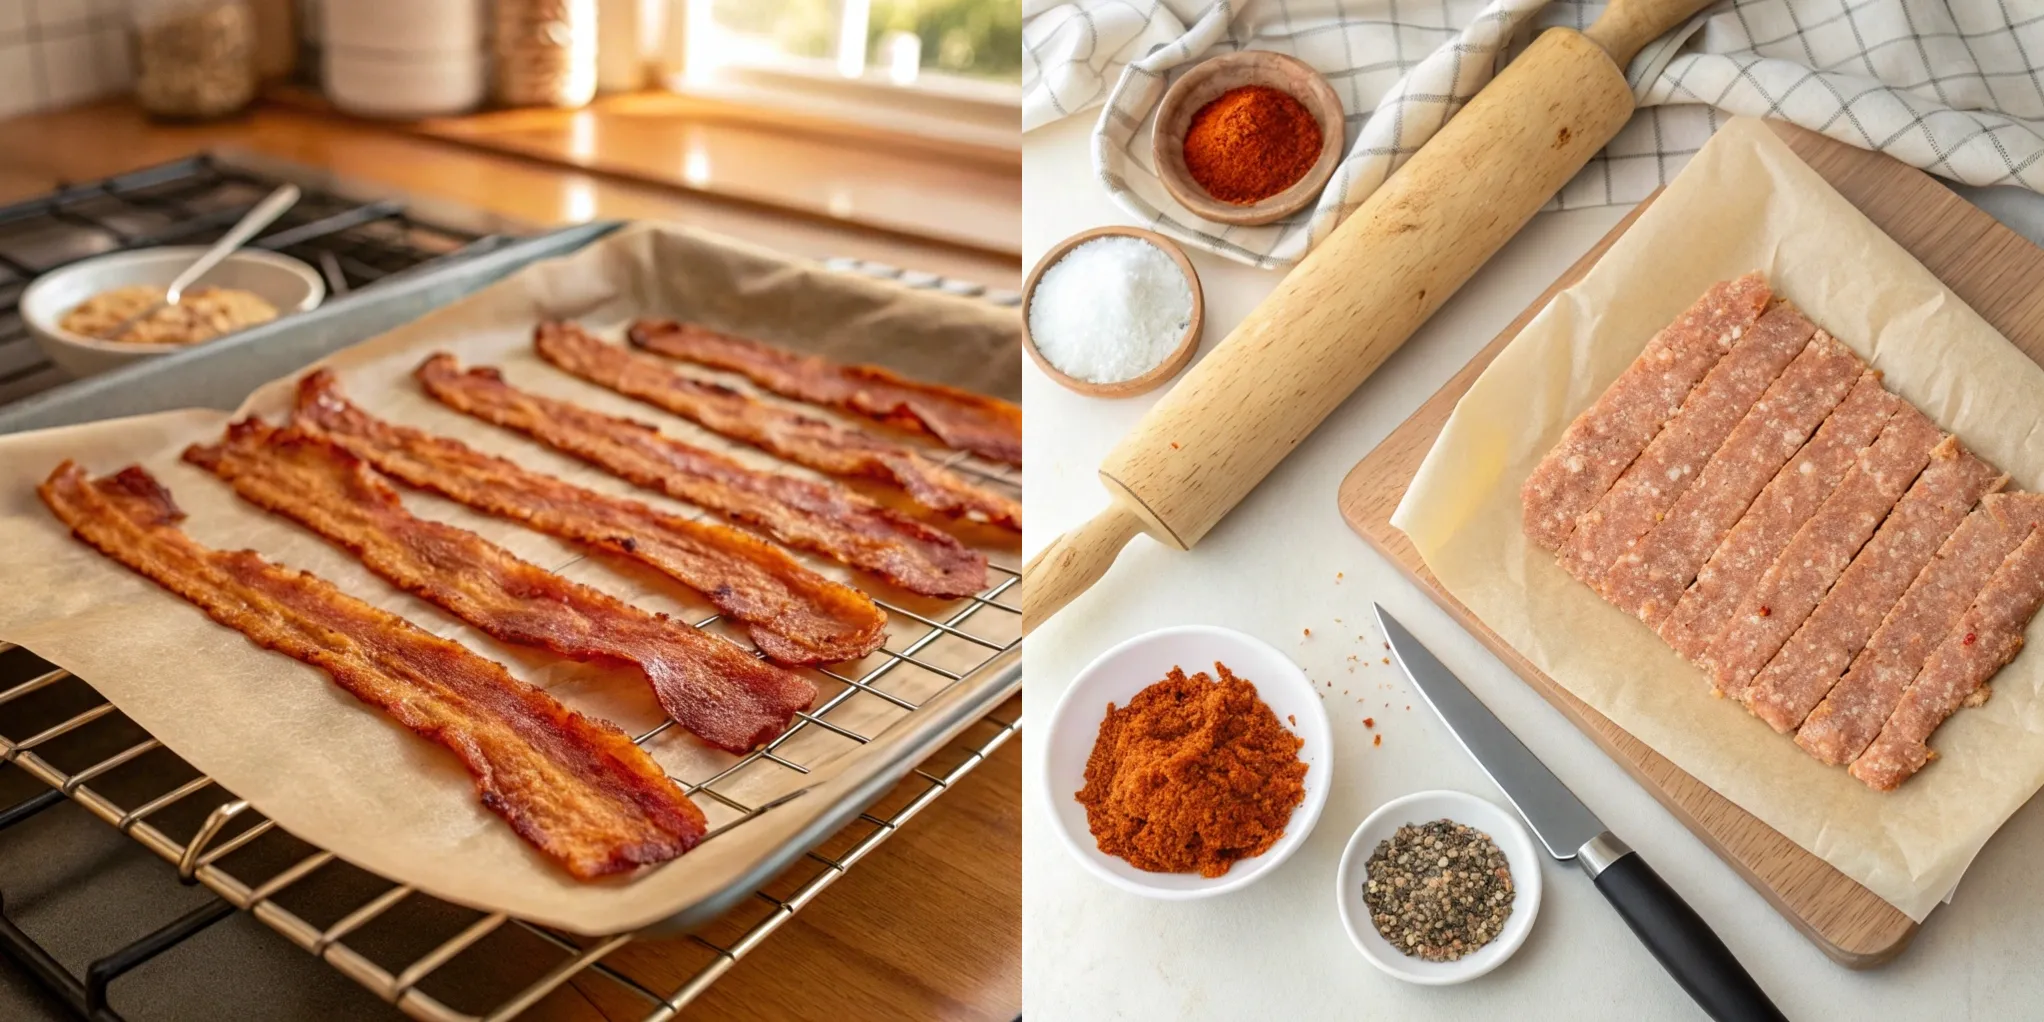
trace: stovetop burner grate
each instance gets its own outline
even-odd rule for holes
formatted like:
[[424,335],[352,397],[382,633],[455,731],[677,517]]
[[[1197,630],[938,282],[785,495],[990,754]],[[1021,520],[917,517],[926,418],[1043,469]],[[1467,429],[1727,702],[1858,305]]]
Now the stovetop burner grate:
[[213,242],[282,181],[299,184],[304,195],[296,205],[251,244],[303,260],[323,275],[332,299],[450,257],[477,254],[510,239],[487,230],[420,218],[403,199],[354,197],[322,183],[273,173],[208,153],[92,182],[66,186],[48,195],[0,207],[0,406],[69,381],[68,375],[50,363],[27,332],[17,309],[22,291],[41,273],[113,251]]

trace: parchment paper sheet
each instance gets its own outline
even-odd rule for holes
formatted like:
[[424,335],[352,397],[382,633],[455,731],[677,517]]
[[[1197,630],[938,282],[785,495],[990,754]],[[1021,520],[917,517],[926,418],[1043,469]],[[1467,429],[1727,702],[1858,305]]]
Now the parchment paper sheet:
[[1942,757],[1892,794],[1873,793],[1840,769],[1821,765],[1731,700],[1710,698],[1704,673],[1684,662],[1639,621],[1603,601],[1522,536],[1519,487],[1564,429],[1638,355],[1651,335],[1716,282],[1758,269],[1780,293],[1886,373],[1884,382],[2030,491],[2044,485],[2044,439],[2037,435],[2038,409],[2044,408],[2044,372],[1837,193],[1758,120],[1729,122],[1578,285],[1563,291],[1506,347],[1464,396],[1393,517],[1446,589],[1559,684],[1718,792],[1919,921],[1948,892],[1987,838],[2044,783],[2044,655],[2033,646],[1998,675],[1986,707],[1959,712],[1931,740]]
[[[76,673],[177,753],[293,833],[362,867],[452,901],[589,933],[619,932],[662,919],[714,891],[818,810],[825,796],[797,798],[673,862],[635,877],[581,884],[526,845],[478,802],[470,779],[450,755],[352,699],[315,669],[257,647],[179,599],[70,538],[32,490],[66,456],[101,474],[140,461],[172,490],[196,540],[226,549],[250,547],[498,660],[574,707],[641,734],[663,718],[639,675],[498,644],[427,603],[400,592],[309,532],[239,500],[225,484],[177,459],[187,443],[218,438],[229,414],[191,409],[0,438],[0,635]],[[623,494],[700,518],[701,510],[646,492],[516,435],[438,406],[408,376],[428,352],[451,350],[467,365],[497,364],[514,384],[657,424],[666,432],[776,471],[805,471],[557,371],[531,353],[530,332],[539,317],[573,318],[613,339],[639,314],[687,317],[837,358],[886,364],[909,373],[1016,400],[1020,378],[1018,317],[989,305],[834,272],[686,229],[629,227],[568,257],[535,265],[464,300],[329,358],[349,397],[375,414],[438,432],[594,489]],[[468,527],[519,555],[650,609],[696,622],[714,611],[693,592],[632,562],[602,559],[518,525],[399,487],[412,511]],[[851,765],[885,753],[886,737],[865,747],[812,726],[782,748],[782,755],[813,766],[807,777],[761,761],[715,788],[750,805],[847,778]],[[673,727],[647,745],[674,776],[700,781],[736,761]],[[830,714],[830,721],[872,737],[908,714],[862,692]],[[809,566],[927,615],[949,605],[894,590],[816,557],[797,555]],[[886,675],[881,687],[919,703],[947,680],[906,665]],[[239,413],[282,419],[295,377],[261,387]],[[984,654],[948,638],[920,654],[956,671],[976,664]],[[1016,560],[1014,536],[987,530],[979,545],[1003,565]],[[891,625],[895,649],[925,630],[899,618]],[[737,814],[709,797],[696,798],[714,825]],[[853,678],[886,661],[878,654],[840,669]],[[812,673],[826,698],[844,686]]]

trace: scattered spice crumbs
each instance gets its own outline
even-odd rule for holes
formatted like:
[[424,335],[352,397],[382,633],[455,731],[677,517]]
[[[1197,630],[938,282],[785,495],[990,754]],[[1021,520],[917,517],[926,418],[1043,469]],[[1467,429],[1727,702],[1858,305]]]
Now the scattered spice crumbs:
[[1366,728],[1374,728],[1374,717],[1365,717],[1362,722]]
[[1380,733],[1374,736],[1373,742],[1373,746],[1377,747],[1381,747],[1383,737]]
[[1303,635],[1307,637],[1310,637],[1312,633],[1309,627],[1302,629]]
[[1387,665],[1391,663],[1390,657],[1384,657],[1380,659],[1382,663]]
[[1171,442],[1170,447],[1174,450],[1180,449],[1179,443],[1175,442]]
[[1289,714],[1287,716],[1287,720],[1291,725],[1296,726],[1296,719],[1295,715]]

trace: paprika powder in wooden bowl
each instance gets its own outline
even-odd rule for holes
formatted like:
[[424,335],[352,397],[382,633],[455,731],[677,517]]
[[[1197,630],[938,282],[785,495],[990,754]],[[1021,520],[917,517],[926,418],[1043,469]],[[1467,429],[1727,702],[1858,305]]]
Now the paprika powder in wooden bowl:
[[1183,207],[1206,220],[1231,225],[1261,225],[1283,218],[1311,204],[1328,182],[1341,156],[1344,139],[1344,112],[1335,91],[1315,69],[1293,57],[1269,51],[1245,50],[1211,58],[1188,71],[1166,92],[1157,114],[1153,136],[1153,162],[1162,185]]

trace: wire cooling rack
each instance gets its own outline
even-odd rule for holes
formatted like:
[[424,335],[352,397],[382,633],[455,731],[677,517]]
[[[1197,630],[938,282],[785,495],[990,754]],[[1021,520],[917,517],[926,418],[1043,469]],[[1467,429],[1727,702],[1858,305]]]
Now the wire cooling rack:
[[[643,1005],[646,1020],[670,1019],[786,921],[1020,730],[1019,697],[967,728],[853,820],[738,905],[685,937],[578,937],[509,916],[472,911],[366,872],[294,837],[167,749],[84,682],[23,650],[0,642],[0,757],[48,787],[0,811],[0,833],[68,799],[175,866],[180,880],[211,891],[212,898],[153,933],[105,954],[76,976],[0,909],[0,945],[76,1011],[93,1019],[119,1020],[107,997],[113,981],[241,910],[412,1017],[433,1020],[506,1019],[520,1014],[568,985],[609,987],[606,1005]],[[518,227],[470,211],[437,207],[416,218],[405,200],[358,196],[301,168],[207,155],[67,188],[0,209],[0,405],[61,380],[27,341],[10,309],[28,279],[59,264],[115,249],[209,240],[282,178],[305,185],[308,197],[260,243],[318,266],[337,295],[493,248]],[[968,599],[941,603],[879,600],[889,616],[890,645],[859,661],[812,674],[826,696],[777,740],[702,777],[677,779],[710,818],[713,841],[776,805],[747,801],[745,791],[781,790],[816,762],[872,740],[879,728],[1014,659],[1020,643],[1019,568],[995,562],[991,587]],[[839,258],[830,267],[1012,306],[1015,294],[877,263]],[[957,453],[944,464],[1013,496],[1021,491],[1016,471]],[[660,983],[638,979],[617,953],[635,943],[662,961]],[[713,614],[695,624],[736,637],[741,633]],[[655,744],[674,725],[665,720],[634,739]]]
[[[117,1019],[107,1000],[112,981],[240,909],[414,1018],[444,1022],[513,1018],[572,981],[603,983],[644,1006],[647,1022],[672,1018],[775,930],[1020,730],[1019,699],[976,722],[865,812],[739,906],[688,937],[663,939],[659,950],[669,970],[685,970],[686,980],[658,990],[605,961],[637,938],[631,934],[586,939],[508,916],[464,909],[362,870],[290,835],[162,746],[83,681],[17,647],[0,643],[0,760],[14,764],[48,786],[48,790],[0,811],[0,832],[68,798],[177,867],[180,879],[210,889],[214,898],[147,936],[96,960],[82,978],[73,975],[2,915],[0,942],[79,1012],[96,1019]],[[875,653],[861,672],[823,671],[842,687],[800,718],[785,735],[707,777],[676,779],[713,814],[712,841],[771,807],[748,804],[725,793],[727,783],[755,769],[809,772],[798,748],[806,731],[864,745],[873,738],[833,721],[833,713],[858,696],[878,698],[908,713],[1020,645],[1019,572],[1011,565],[995,565],[995,585],[934,615],[882,601],[894,635],[914,638]],[[552,965],[508,982],[490,966],[504,959],[530,960],[534,946],[550,954]],[[947,682],[919,700],[904,698],[894,678],[911,671],[927,672]],[[960,460],[953,466],[1012,488],[1012,473]],[[672,726],[671,719],[635,738],[645,744]]]

